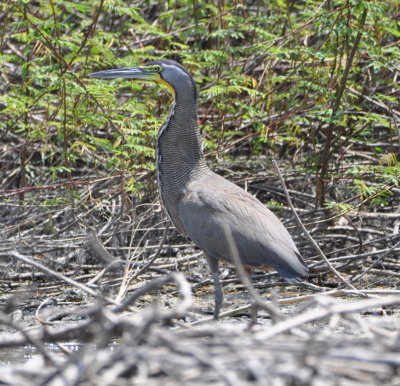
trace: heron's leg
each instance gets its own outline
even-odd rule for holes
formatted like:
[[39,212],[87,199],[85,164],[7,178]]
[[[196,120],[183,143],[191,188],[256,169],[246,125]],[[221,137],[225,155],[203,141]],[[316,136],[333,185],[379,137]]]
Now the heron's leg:
[[219,264],[218,260],[209,256],[205,251],[204,253],[205,257],[210,268],[212,275],[214,284],[215,296],[215,297],[214,320],[218,320],[219,312],[222,305],[223,298],[223,294],[219,276],[218,266]]
[[[252,326],[257,324],[258,314],[258,308],[257,304],[256,299],[255,300],[251,294],[249,295],[251,296],[250,303],[251,303],[250,310],[250,323],[249,328],[253,327]],[[246,269],[245,267],[245,271],[247,275],[250,282],[251,284],[251,277],[252,279],[251,271],[250,269]]]

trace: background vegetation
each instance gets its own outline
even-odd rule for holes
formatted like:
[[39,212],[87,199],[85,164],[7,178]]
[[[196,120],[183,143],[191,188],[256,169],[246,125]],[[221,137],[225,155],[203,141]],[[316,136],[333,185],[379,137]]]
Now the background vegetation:
[[[106,176],[123,176],[122,189],[136,194],[142,192],[141,178],[154,169],[154,144],[157,131],[167,113],[170,97],[156,87],[125,81],[99,81],[87,79],[85,75],[96,70],[135,65],[157,58],[171,58],[185,64],[194,75],[200,91],[200,119],[206,152],[211,159],[242,155],[248,157],[280,157],[313,176],[314,205],[330,204],[336,207],[351,195],[360,199],[349,203],[354,207],[368,199],[385,204],[398,180],[399,120],[399,1],[314,0],[226,1],[207,2],[199,0],[184,1],[54,0],[7,0],[0,5],[1,89],[0,103],[1,179],[0,187],[3,191],[43,186],[74,181],[91,180]],[[347,185],[346,194],[339,194],[337,186]],[[70,200],[71,196],[57,197],[57,203]]]
[[[27,366],[1,366],[1,384],[50,384],[52,379],[61,384],[266,384],[310,385],[365,384],[400,384],[399,304],[400,250],[399,149],[400,1],[334,0],[164,1],[154,0],[2,0],[0,10],[0,365],[21,361],[40,352],[44,359]],[[257,329],[242,328],[248,322],[249,298],[234,269],[223,265],[220,269],[225,298],[222,321],[201,326],[205,314],[212,315],[214,295],[209,272],[199,250],[175,231],[160,208],[154,170],[155,142],[158,130],[167,114],[171,97],[157,86],[120,80],[109,81],[88,79],[87,74],[98,70],[136,65],[157,58],[168,58],[180,61],[193,73],[199,89],[200,121],[205,152],[212,168],[244,187],[279,214],[310,268],[309,282],[300,287],[283,284],[275,272],[255,272],[251,280],[259,293],[276,304],[275,316],[260,310]],[[278,161],[296,211],[307,228],[346,283],[333,274],[300,229],[293,226],[293,215],[271,162],[274,157]],[[53,360],[57,346],[62,354]]]

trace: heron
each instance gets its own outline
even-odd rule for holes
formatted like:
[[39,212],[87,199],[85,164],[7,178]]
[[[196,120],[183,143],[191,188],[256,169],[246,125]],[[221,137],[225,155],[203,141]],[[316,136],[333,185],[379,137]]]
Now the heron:
[[[288,231],[278,218],[254,196],[211,170],[206,163],[202,149],[202,144],[198,121],[198,95],[196,85],[192,76],[185,67],[176,61],[164,59],[152,61],[142,66],[101,71],[90,74],[89,77],[106,79],[123,78],[155,82],[167,86],[173,97],[173,103],[168,117],[158,132],[156,148],[156,167],[160,199],[170,219],[180,233],[190,238],[203,252],[211,271],[215,292],[214,319],[218,319],[223,300],[223,296],[219,273],[219,261],[223,260],[234,265],[233,253],[237,253],[241,264],[247,269],[275,269],[282,278],[290,283],[299,283],[308,276],[308,268]],[[232,239],[235,245],[232,249]]]

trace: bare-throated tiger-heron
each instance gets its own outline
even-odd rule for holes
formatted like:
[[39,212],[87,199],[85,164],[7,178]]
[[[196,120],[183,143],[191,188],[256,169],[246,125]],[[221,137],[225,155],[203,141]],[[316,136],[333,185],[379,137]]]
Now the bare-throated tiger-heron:
[[[175,99],[168,118],[159,131],[157,142],[157,172],[161,200],[171,220],[180,233],[189,237],[203,252],[212,272],[215,289],[215,300],[214,319],[218,317],[223,298],[218,269],[219,258],[234,264],[233,252],[237,254],[243,266],[247,268],[261,268],[272,267],[287,281],[295,283],[307,277],[308,269],[292,239],[287,230],[274,214],[258,200],[241,188],[210,170],[205,161],[202,149],[198,122],[196,85],[190,73],[180,64],[171,60],[157,60],[142,66],[96,72],[88,76],[95,78],[126,78],[157,82],[168,86]],[[236,248],[231,248],[233,239]]]

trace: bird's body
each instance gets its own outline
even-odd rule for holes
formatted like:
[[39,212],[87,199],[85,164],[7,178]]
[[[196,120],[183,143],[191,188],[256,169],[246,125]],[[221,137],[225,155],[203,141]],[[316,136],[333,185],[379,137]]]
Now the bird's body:
[[257,199],[233,183],[214,173],[210,172],[190,184],[184,191],[179,203],[179,213],[185,232],[197,246],[206,252],[211,257],[215,259],[222,259],[234,264],[231,252],[232,247],[228,245],[230,239],[226,236],[227,231],[231,234],[241,262],[247,268],[261,268],[272,267],[283,277],[289,280],[305,277],[307,270],[294,243],[286,229],[273,213],[269,210]]
[[[201,146],[201,138],[197,123],[197,93],[194,81],[185,68],[176,62],[168,60],[152,62],[145,66],[128,69],[102,71],[91,75],[92,77],[109,78],[121,77],[150,80],[165,84],[170,88],[175,98],[169,117],[159,132],[157,143],[157,168],[160,196],[163,204],[171,220],[180,232],[188,236],[204,252],[212,272],[216,289],[216,300],[215,314],[217,318],[222,301],[222,293],[218,276],[218,260],[222,259],[234,264],[232,253],[236,253],[245,268],[256,268],[273,267],[284,279],[295,282],[307,277],[308,269],[287,230],[274,214],[257,199],[236,185],[211,171],[205,162]],[[232,239],[235,245],[232,249]]]

